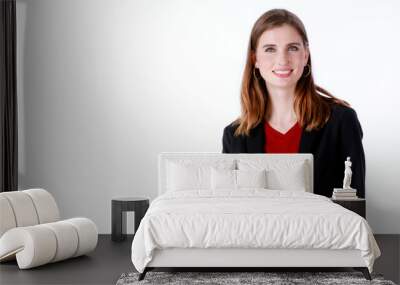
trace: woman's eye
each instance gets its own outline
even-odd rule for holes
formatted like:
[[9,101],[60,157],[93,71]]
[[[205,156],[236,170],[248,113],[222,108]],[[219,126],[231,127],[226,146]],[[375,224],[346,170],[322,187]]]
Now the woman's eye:
[[[287,49],[290,51],[297,51],[299,50],[298,47],[294,46],[292,46]],[[270,47],[270,48],[265,49],[265,52],[274,52],[275,50],[275,49]]]

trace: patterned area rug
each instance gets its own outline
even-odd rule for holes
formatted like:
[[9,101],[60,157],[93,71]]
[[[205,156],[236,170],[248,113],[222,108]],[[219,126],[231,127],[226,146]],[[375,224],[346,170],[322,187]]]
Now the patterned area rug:
[[195,284],[211,284],[215,285],[220,284],[224,285],[243,284],[266,284],[270,285],[315,284],[341,285],[348,284],[363,284],[396,285],[391,281],[383,279],[382,275],[371,274],[373,280],[369,281],[365,279],[361,272],[155,272],[149,271],[144,280],[138,281],[138,273],[123,273],[115,285],[155,284],[159,285],[170,284],[174,285]]

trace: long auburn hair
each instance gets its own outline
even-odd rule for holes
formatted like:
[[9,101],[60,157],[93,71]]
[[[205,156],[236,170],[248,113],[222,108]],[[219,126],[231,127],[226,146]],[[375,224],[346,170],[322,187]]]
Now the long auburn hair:
[[[289,25],[294,28],[298,32],[302,39],[304,46],[308,49],[309,44],[307,35],[303,24],[297,16],[291,12],[284,9],[273,9],[264,13],[255,23],[252,29],[248,47],[246,63],[242,80],[241,93],[241,115],[233,124],[238,126],[235,132],[235,136],[242,135],[249,135],[250,130],[269,117],[271,112],[268,93],[265,81],[261,76],[259,70],[255,68],[255,54],[260,36],[267,30],[285,25]],[[302,76],[298,81],[295,88],[294,109],[299,124],[308,131],[321,129],[329,119],[331,112],[330,104],[334,103],[347,106],[351,106],[348,103],[333,96],[327,91],[314,83],[312,73],[311,54],[309,54],[308,63],[308,68],[304,68]]]

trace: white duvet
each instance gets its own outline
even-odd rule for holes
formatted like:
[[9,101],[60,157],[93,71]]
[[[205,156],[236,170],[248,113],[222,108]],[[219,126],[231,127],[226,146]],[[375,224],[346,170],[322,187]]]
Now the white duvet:
[[354,213],[334,203],[326,197],[305,192],[258,189],[242,189],[235,191],[205,191],[191,190],[167,193],[160,196],[152,202],[135,235],[132,245],[132,261],[136,269],[141,273],[152,258],[154,249],[175,248],[268,248],[335,249],[359,249],[367,267],[371,273],[374,261],[381,254],[369,226],[365,219]]

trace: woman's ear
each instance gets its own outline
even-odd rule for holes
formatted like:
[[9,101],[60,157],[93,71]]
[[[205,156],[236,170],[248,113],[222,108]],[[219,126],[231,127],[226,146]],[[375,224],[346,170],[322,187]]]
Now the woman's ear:
[[308,46],[305,50],[305,59],[306,65],[308,62],[309,56],[310,54]]
[[251,59],[252,65],[256,67],[257,68],[259,68],[258,65],[255,53],[253,51],[251,54]]

